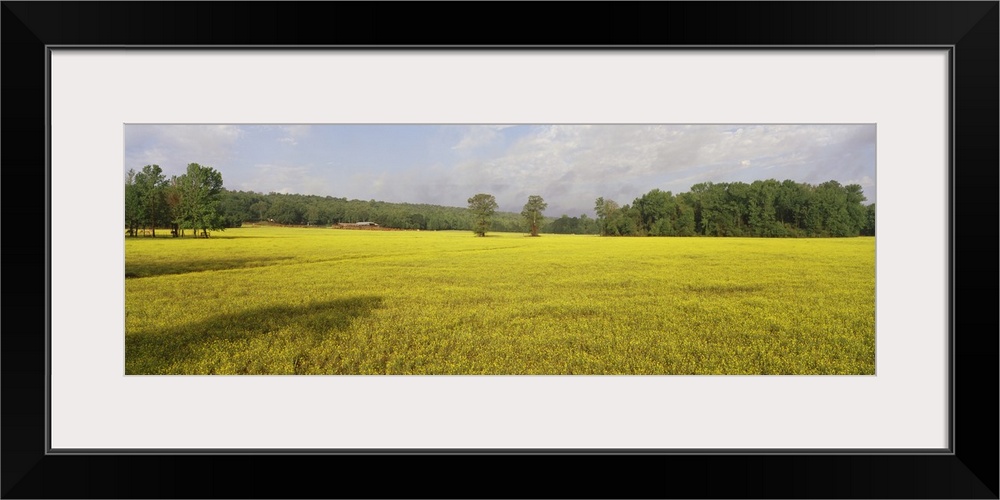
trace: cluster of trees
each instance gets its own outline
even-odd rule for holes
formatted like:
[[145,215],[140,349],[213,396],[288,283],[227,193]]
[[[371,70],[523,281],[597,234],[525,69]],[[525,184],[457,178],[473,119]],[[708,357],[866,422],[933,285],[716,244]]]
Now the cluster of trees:
[[125,186],[125,222],[128,236],[137,236],[141,230],[145,235],[147,228],[154,237],[156,228],[170,227],[173,236],[183,236],[189,228],[194,234],[208,237],[209,231],[225,229],[225,222],[221,207],[221,195],[223,191],[223,181],[221,173],[209,167],[191,163],[184,174],[167,179],[158,165],[147,165],[137,172],[132,168],[127,172]]
[[546,223],[541,232],[545,233],[562,234],[599,234],[599,228],[596,219],[589,217],[585,214],[582,214],[578,217],[573,217],[563,214],[558,218]]
[[695,183],[690,192],[674,195],[669,191],[653,190],[635,199],[631,204],[620,205],[613,200],[598,198],[595,203],[598,233],[605,235],[694,236],[813,237],[843,237],[875,234],[875,204],[863,205],[865,199],[860,184],[843,185],[833,180],[817,185],[770,179],[750,183]]
[[[472,217],[473,226],[472,231],[478,236],[484,236],[492,225],[492,219],[499,207],[493,195],[485,193],[479,193],[468,199],[468,207]],[[535,237],[539,236],[539,230],[546,221],[543,212],[548,205],[540,195],[530,195],[520,214],[530,235]]]
[[[544,218],[542,211],[548,206],[540,196],[530,196],[521,213],[528,231],[536,237],[539,232],[562,234],[598,234],[608,236],[696,236],[803,237],[844,237],[875,234],[875,204],[864,205],[865,197],[859,184],[842,185],[834,179],[817,185],[769,179],[752,182],[714,183],[709,182],[696,184],[687,192],[675,195],[669,191],[654,189],[624,205],[600,196],[595,202],[596,220],[582,214],[578,217],[563,215],[557,219]],[[469,199],[469,208],[478,224],[473,231],[482,236],[496,207],[494,196],[480,193]]]

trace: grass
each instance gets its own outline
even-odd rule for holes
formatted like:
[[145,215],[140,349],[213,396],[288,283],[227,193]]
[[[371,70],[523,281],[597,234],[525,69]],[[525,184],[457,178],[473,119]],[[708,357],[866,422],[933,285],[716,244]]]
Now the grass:
[[875,373],[875,239],[607,238],[591,236],[491,233],[480,239],[467,232],[391,232],[269,227],[230,229],[207,238],[126,238],[125,368],[127,374],[854,374]]

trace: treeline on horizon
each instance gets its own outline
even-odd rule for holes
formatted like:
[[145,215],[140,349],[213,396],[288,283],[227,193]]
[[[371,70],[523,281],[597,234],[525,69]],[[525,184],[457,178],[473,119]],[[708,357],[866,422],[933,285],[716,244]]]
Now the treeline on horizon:
[[[688,192],[676,194],[655,188],[624,206],[602,196],[595,201],[596,219],[583,214],[575,216],[546,217],[539,231],[551,234],[598,234],[608,236],[741,236],[764,237],[844,237],[875,234],[875,204],[865,205],[861,185],[844,185],[832,180],[818,185],[770,179],[749,183],[698,183]],[[221,173],[192,163],[187,174],[167,180],[155,164],[133,173],[126,182],[126,226],[132,236],[140,229],[169,227],[181,234],[185,228],[196,229],[206,236],[208,231],[261,222],[301,226],[327,226],[340,223],[373,222],[387,228],[430,230],[473,230],[473,221],[468,208],[436,205],[356,200],[341,197],[228,190],[222,187]],[[510,212],[495,212],[490,221],[492,232],[526,232],[528,228],[521,214]]]
[[708,182],[695,184],[689,192],[674,195],[669,191],[654,189],[621,207],[614,200],[598,198],[595,204],[598,230],[602,235],[665,236],[822,237],[845,237],[875,234],[875,204],[863,205],[866,198],[859,184],[842,185],[834,180],[815,185],[787,180],[781,182],[770,179],[755,181],[749,184],[741,182],[717,183]]

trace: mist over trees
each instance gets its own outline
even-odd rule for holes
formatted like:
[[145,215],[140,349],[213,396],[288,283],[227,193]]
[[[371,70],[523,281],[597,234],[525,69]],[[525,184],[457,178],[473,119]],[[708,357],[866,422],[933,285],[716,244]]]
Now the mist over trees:
[[548,205],[538,196],[535,205],[530,198],[522,213],[495,211],[485,220],[476,217],[471,207],[462,207],[361,200],[324,196],[225,190],[220,172],[192,162],[185,174],[166,179],[158,165],[146,165],[141,171],[129,170],[125,183],[125,224],[128,235],[170,227],[179,237],[187,230],[204,237],[211,231],[257,222],[306,226],[328,226],[340,223],[374,222],[383,227],[403,229],[514,232],[528,230],[535,234],[589,234],[611,236],[733,236],[756,237],[844,237],[875,234],[875,203],[866,205],[860,184],[843,185],[833,180],[814,185],[792,181],[760,180],[749,183],[697,183],[687,192],[677,194],[655,188],[625,204],[600,196],[595,202],[596,219],[585,214],[544,217],[541,212]]

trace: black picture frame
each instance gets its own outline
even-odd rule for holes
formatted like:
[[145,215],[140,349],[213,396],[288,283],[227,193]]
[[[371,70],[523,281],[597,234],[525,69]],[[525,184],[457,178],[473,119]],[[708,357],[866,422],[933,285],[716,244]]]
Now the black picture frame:
[[[8,182],[5,201],[8,242],[2,248],[8,264],[45,275],[21,280],[4,295],[7,327],[2,337],[2,494],[4,498],[112,498],[494,497],[665,498],[998,498],[997,316],[995,311],[997,238],[993,230],[998,207],[998,66],[1000,2],[741,2],[559,3],[549,12],[528,3],[114,2],[2,2],[3,147],[0,153]],[[655,47],[951,47],[953,88],[950,231],[952,336],[952,450],[943,454],[794,453],[790,454],[638,454],[441,453],[334,455],[221,453],[56,455],[47,453],[47,299],[49,235],[39,236],[39,215],[47,212],[47,46],[409,46]]]

